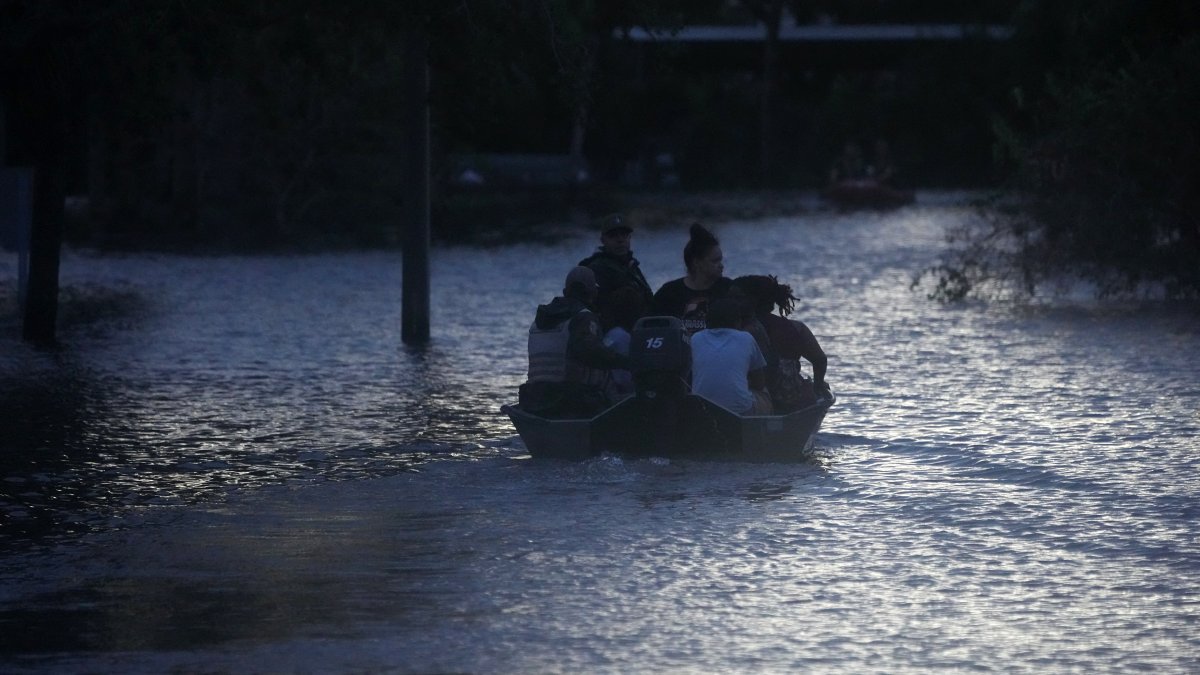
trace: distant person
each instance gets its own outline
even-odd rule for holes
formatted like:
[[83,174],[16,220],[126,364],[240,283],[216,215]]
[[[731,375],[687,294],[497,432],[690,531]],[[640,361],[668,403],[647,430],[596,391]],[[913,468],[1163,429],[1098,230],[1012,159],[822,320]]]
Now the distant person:
[[718,240],[711,232],[697,222],[690,226],[690,238],[684,249],[683,254],[687,274],[683,277],[667,282],[660,287],[653,297],[653,313],[659,315],[668,315],[680,318],[687,333],[692,334],[706,327],[706,311],[710,302],[725,295],[733,282],[724,276],[723,253]]
[[768,415],[772,413],[766,390],[766,361],[754,337],[738,327],[744,323],[743,304],[737,298],[722,298],[713,301],[708,308],[706,328],[691,336],[692,368],[692,393],[699,395],[739,415]]
[[860,180],[866,176],[866,168],[861,146],[856,141],[847,141],[844,145],[840,154],[835,160],[830,170],[829,181],[832,186],[843,181]]
[[639,261],[634,257],[631,246],[633,229],[627,218],[619,214],[612,214],[601,219],[599,227],[600,246],[591,256],[580,261],[579,265],[592,269],[596,276],[599,287],[599,301],[603,301],[608,295],[621,288],[628,286],[640,292],[643,307],[649,309],[653,298],[653,293],[641,270]]
[[[638,319],[645,315],[647,308],[641,292],[632,286],[626,284],[598,301],[601,324],[604,331],[603,342],[606,347],[625,356],[629,356],[631,334]],[[635,392],[633,373],[627,369],[615,368],[611,370],[610,397],[623,398]]]
[[867,168],[867,175],[881,184],[890,185],[895,176],[895,167],[889,144],[885,139],[877,139],[874,144],[873,154],[870,163]]
[[[815,401],[816,396],[828,394],[829,386],[825,381],[828,359],[817,339],[807,325],[800,321],[786,318],[793,310],[797,299],[790,286],[780,283],[776,277],[768,275],[748,275],[733,279],[733,285],[737,292],[751,298],[756,318],[764,326],[776,364],[768,373],[768,384],[775,410],[780,413],[791,412]],[[801,374],[800,359],[808,360],[812,367],[813,379],[810,384]]]
[[568,273],[561,296],[555,297],[550,303],[538,306],[535,319],[529,330],[528,344],[529,360],[528,380],[519,388],[519,401],[523,410],[546,417],[573,418],[592,417],[616,401],[607,394],[613,368],[629,369],[628,358],[604,346],[599,317],[592,309],[599,290],[591,268],[576,266]]

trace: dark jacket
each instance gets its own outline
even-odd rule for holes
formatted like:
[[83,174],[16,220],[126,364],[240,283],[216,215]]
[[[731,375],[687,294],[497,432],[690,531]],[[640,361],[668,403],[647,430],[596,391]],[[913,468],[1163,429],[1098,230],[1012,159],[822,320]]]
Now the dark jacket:
[[589,309],[585,303],[575,298],[556,297],[548,304],[538,306],[534,324],[540,329],[550,329],[566,320],[570,320],[566,359],[594,369],[628,368],[628,358],[610,349],[603,344],[603,335],[597,315],[590,311],[582,311]]
[[590,256],[580,261],[579,265],[591,268],[595,274],[601,297],[626,285],[632,285],[642,293],[645,307],[649,308],[653,300],[653,292],[640,269],[640,263],[631,252],[623,256],[614,255],[601,247]]

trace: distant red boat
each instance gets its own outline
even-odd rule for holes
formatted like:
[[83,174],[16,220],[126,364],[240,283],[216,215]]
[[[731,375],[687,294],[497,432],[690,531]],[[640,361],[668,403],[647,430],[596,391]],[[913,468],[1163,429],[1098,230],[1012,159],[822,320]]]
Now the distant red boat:
[[882,209],[893,208],[915,202],[915,193],[911,191],[897,189],[873,179],[854,179],[841,181],[825,189],[821,194],[824,199],[843,209],[867,208]]

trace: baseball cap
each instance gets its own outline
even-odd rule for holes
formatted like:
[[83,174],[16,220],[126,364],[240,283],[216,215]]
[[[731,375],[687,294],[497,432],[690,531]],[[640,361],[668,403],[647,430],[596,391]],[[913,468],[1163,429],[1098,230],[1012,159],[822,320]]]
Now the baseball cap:
[[611,214],[601,218],[599,227],[601,235],[618,230],[632,233],[633,229],[626,218],[620,214]]
[[584,288],[589,290],[599,288],[593,270],[587,267],[581,266],[576,266],[570,270],[564,283],[564,289],[571,289],[574,283]]

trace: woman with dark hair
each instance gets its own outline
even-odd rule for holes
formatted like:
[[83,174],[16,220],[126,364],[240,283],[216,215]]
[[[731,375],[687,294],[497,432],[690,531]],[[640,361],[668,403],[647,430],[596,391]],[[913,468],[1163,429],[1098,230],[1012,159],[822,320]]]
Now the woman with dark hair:
[[653,296],[654,314],[674,316],[680,318],[689,335],[705,328],[707,308],[710,301],[725,296],[733,282],[724,276],[723,255],[718,239],[708,230],[697,222],[690,226],[690,238],[683,251],[683,256],[687,272],[686,276],[664,283]]
[[[827,356],[809,327],[801,321],[786,318],[793,310],[797,299],[790,286],[780,283],[774,275],[748,275],[732,280],[733,287],[741,294],[751,299],[756,317],[765,329],[770,343],[770,349],[777,363],[768,374],[768,385],[777,412],[790,412],[812,401],[815,395],[820,395],[829,390],[825,377],[827,369]],[[813,372],[812,392],[801,374],[799,360],[803,358],[811,363]]]

